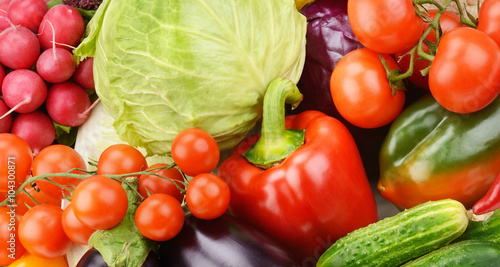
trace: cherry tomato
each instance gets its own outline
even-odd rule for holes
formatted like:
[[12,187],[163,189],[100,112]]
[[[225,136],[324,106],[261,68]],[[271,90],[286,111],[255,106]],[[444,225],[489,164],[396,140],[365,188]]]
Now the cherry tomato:
[[[148,198],[148,192],[150,196],[151,195],[159,193],[170,195],[177,199],[181,203],[182,203],[184,196],[179,189],[174,183],[173,181],[166,179],[153,175],[141,175],[139,178],[139,192],[144,198]],[[173,180],[182,182],[185,180],[179,170],[174,167],[171,168],[152,171],[153,172],[164,177],[169,178]],[[158,168],[164,167],[168,167],[168,164],[158,163],[160,164],[155,164],[149,167],[148,170]],[[175,182],[177,185],[184,189],[184,184]]]
[[[460,17],[456,14],[450,11],[444,11],[441,16],[439,21],[442,32],[441,36],[451,30],[455,28],[461,27],[462,23],[461,25]],[[431,42],[436,42],[435,30],[431,30],[430,34],[426,37],[427,40]],[[429,15],[429,19],[432,20],[435,16],[437,13],[437,9],[432,9],[434,10],[428,10]],[[425,23],[426,30],[429,24]]]
[[38,257],[34,255],[26,253],[29,255],[26,255],[12,263],[9,267],[40,267],[44,266],[57,267],[68,267],[67,261],[65,260],[64,256],[54,257],[56,258],[50,258],[50,259]]
[[186,203],[189,209],[194,216],[201,219],[214,219],[222,215],[227,210],[230,199],[230,191],[226,182],[216,175],[209,173],[204,173],[195,176],[189,183],[186,190]]
[[18,226],[21,219],[14,207],[12,208],[5,206],[0,207],[0,266],[8,265],[18,259],[24,254],[25,250],[21,244],[19,240],[18,230]]
[[107,177],[100,175],[96,175],[85,179],[76,187],[72,197],[73,211],[78,220],[92,229],[103,230],[112,228],[122,221],[125,215],[128,207],[128,200],[126,192],[119,182]]
[[135,223],[138,230],[146,237],[152,240],[159,241],[166,241],[176,236],[181,230],[183,226],[185,217],[184,212],[178,200],[171,196],[166,194],[154,194],[149,197],[140,204],[135,213]]
[[497,97],[500,92],[500,47],[495,43],[493,39],[483,32],[473,28],[465,27],[460,27],[450,31],[443,36],[438,46],[438,50],[430,68],[429,75],[429,88],[436,101],[445,108],[453,112],[460,113],[470,113],[480,110],[488,105]]
[[[33,161],[33,167],[32,172],[34,176],[37,176],[50,173],[63,173],[75,168],[83,170],[86,170],[86,163],[79,153],[71,147],[64,145],[57,144],[55,145],[51,145],[41,150],[35,157]],[[54,198],[63,198],[63,195],[68,196],[71,194],[68,190],[62,188],[46,180],[40,180],[36,182],[39,189]],[[49,179],[60,184],[72,189],[81,182],[81,179],[68,177],[50,177]],[[81,171],[75,170],[70,173],[81,174],[85,173]]]
[[[422,76],[421,70],[425,69],[430,65],[429,61],[422,58],[416,54],[415,54],[413,70],[412,75],[408,79],[411,83],[420,88],[428,90],[429,89],[428,80],[428,75]],[[411,57],[409,54],[405,54],[409,51],[397,53],[395,55],[398,64],[403,72],[406,72],[409,68]],[[422,50],[427,53],[430,49],[424,41],[422,44]]]
[[172,157],[174,161],[180,169],[181,171],[190,176],[194,176],[201,173],[205,173],[213,171],[217,165],[220,157],[220,151],[217,143],[213,137],[205,131],[197,128],[190,128],[179,133],[174,139],[171,148]]
[[423,32],[424,28],[424,24],[422,20],[415,12],[412,0],[348,0],[348,15],[350,24],[353,32],[361,44],[374,51],[381,53],[392,54],[409,49],[416,44]]
[[21,138],[11,133],[0,133],[0,192],[6,192],[16,189],[29,177],[32,165],[33,155],[31,148],[28,143]]
[[[401,113],[405,99],[405,95],[403,91],[397,90],[396,94],[393,96],[385,70],[377,53],[366,48],[362,48],[353,51],[344,56],[337,64],[332,73],[330,84],[330,90],[335,107],[344,118],[351,123],[359,127],[366,128],[375,128],[383,126],[393,121]],[[400,68],[395,61],[389,55],[383,55],[390,70]]]
[[66,234],[72,241],[81,245],[88,245],[88,241],[90,237],[96,230],[89,227],[84,224],[77,219],[74,213],[73,204],[69,204],[63,211],[62,218],[62,223],[63,229]]
[[31,208],[22,218],[19,225],[19,238],[22,244],[30,254],[44,258],[53,258],[63,256],[71,247],[73,243],[65,234],[62,225],[62,209],[57,206],[50,204],[42,204]]
[[[17,204],[16,211],[19,215],[24,215],[28,211],[29,207],[33,207],[38,204],[52,204],[58,206],[61,204],[61,199],[52,197],[47,194],[41,190],[37,192],[34,188],[29,185],[25,187],[26,192],[22,191],[15,196]],[[36,204],[31,197],[33,197],[37,202]],[[30,196],[26,195],[29,194]]]
[[[110,174],[113,175],[117,175],[138,172],[145,170],[148,166],[147,162],[144,155],[136,148],[132,146],[125,144],[116,144],[110,146],[103,151],[99,158],[97,168],[97,174],[102,175]],[[135,177],[139,178],[140,174]]]
[[500,1],[494,0],[484,0],[480,7],[478,15],[478,24],[477,29],[484,32],[494,39],[497,44],[500,45]]

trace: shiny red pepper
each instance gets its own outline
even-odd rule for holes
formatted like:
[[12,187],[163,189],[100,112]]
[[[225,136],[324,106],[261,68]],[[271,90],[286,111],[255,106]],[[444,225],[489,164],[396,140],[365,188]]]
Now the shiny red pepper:
[[[284,103],[300,101],[302,96],[295,85],[288,80],[276,79],[270,85],[265,95],[261,136],[255,135],[242,141],[234,150],[231,156],[221,163],[218,174],[228,183],[231,191],[230,213],[251,223],[291,248],[305,262],[315,262],[328,247],[339,238],[356,229],[377,221],[377,207],[357,147],[349,131],[340,121],[317,111],[307,111],[284,119]],[[281,106],[281,109],[272,107]]]
[[478,215],[490,212],[500,208],[500,173],[499,173],[487,192],[482,198],[475,203],[472,209],[473,209],[474,214]]

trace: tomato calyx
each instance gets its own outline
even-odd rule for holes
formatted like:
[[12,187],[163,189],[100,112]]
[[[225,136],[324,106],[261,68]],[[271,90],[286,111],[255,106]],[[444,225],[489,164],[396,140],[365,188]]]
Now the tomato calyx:
[[257,142],[248,150],[243,155],[245,158],[256,166],[265,169],[272,167],[280,163],[289,155],[303,144],[305,134],[303,130],[296,130],[286,129],[285,124],[285,104],[292,104],[292,109],[298,106],[303,97],[296,85],[289,80],[282,78],[275,78],[269,85],[265,95],[263,105],[263,115],[261,131],[261,136]]

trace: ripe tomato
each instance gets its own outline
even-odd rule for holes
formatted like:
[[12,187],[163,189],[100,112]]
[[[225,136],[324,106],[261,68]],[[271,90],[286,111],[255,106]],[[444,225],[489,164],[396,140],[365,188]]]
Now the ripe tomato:
[[392,54],[409,49],[416,44],[423,32],[424,28],[424,24],[422,20],[415,12],[412,0],[348,0],[348,15],[350,24],[353,32],[361,44],[374,51],[381,53]]
[[[47,194],[43,191],[37,191],[29,185],[25,187],[26,192],[22,191],[15,196],[17,204],[16,211],[19,215],[23,215],[29,210],[28,206],[33,208],[36,204],[32,198],[34,198],[38,204],[52,204],[58,206],[61,204],[61,199],[52,197]],[[29,194],[30,196],[26,195]]]
[[53,258],[62,256],[69,250],[73,243],[66,235],[62,227],[62,209],[57,206],[50,204],[42,204],[31,208],[22,218],[19,227],[19,238],[22,244],[30,254],[44,258]]
[[[139,178],[139,192],[144,198],[148,198],[148,192],[150,196],[151,195],[159,193],[170,195],[177,199],[181,203],[182,203],[184,196],[179,189],[174,183],[173,181],[166,179],[153,175],[141,175]],[[174,167],[170,168],[153,171],[151,171],[157,174],[170,179],[182,182],[185,180],[179,170]],[[168,167],[168,164],[158,163],[160,164],[155,164],[149,167],[148,170],[163,167]],[[184,189],[184,183],[175,183],[183,189]]]
[[35,255],[30,254],[26,253],[29,255],[26,255],[12,263],[9,267],[39,267],[43,266],[58,267],[68,267],[67,261],[65,260],[64,256],[61,256],[53,258],[48,259],[35,256]]
[[181,132],[174,138],[171,149],[172,158],[182,172],[190,176],[194,176],[201,173],[212,172],[217,165],[220,157],[220,151],[217,143],[213,137],[203,130],[195,128],[190,128]]
[[[408,79],[412,84],[422,89],[429,90],[428,79],[428,75],[422,76],[421,71],[429,66],[429,61],[422,58],[416,54],[415,54],[413,70],[412,75]],[[411,57],[409,54],[405,54],[409,51],[397,53],[395,55],[398,64],[403,72],[408,71],[410,64]],[[427,53],[430,49],[424,41],[422,44],[422,50]]]
[[[113,175],[125,174],[129,173],[138,172],[145,170],[148,166],[147,162],[144,155],[136,148],[130,145],[124,144],[116,144],[110,146],[103,151],[99,158],[97,168],[97,174],[102,175],[110,174]],[[135,177],[139,178],[140,174]]]
[[176,236],[181,230],[183,226],[185,217],[183,209],[177,199],[169,195],[163,194],[154,194],[149,197],[140,204],[135,213],[135,223],[138,230],[146,237],[152,240],[159,241],[166,241]]
[[[75,168],[79,169],[86,170],[86,163],[79,153],[71,147],[64,145],[57,144],[55,145],[51,145],[41,150],[35,157],[33,161],[33,167],[32,172],[34,176],[36,176],[51,173],[63,173]],[[36,183],[40,190],[54,198],[63,198],[63,194],[67,196],[71,194],[69,191],[58,186],[46,180],[38,180]],[[68,177],[50,177],[49,179],[62,185],[66,186],[71,189],[79,183],[81,182],[81,179]],[[75,170],[70,173],[80,174],[84,174],[84,172]]]
[[32,150],[28,143],[21,138],[11,133],[0,133],[0,192],[5,192],[17,189],[26,179],[30,174],[33,158]]
[[431,65],[429,73],[429,84],[430,90],[437,102],[450,111],[460,113],[469,113],[477,111],[485,107],[489,104],[497,97],[500,92],[500,47],[495,43],[493,39],[483,32],[473,28],[465,27],[461,27],[450,31],[443,36],[438,46],[438,51]]
[[95,231],[95,230],[87,226],[78,220],[74,214],[73,205],[71,202],[63,211],[62,218],[62,223],[63,229],[67,236],[74,242],[83,245],[88,245],[88,241],[90,237]]
[[[452,12],[448,11],[444,11],[441,16],[439,21],[442,32],[442,34],[444,34],[452,29],[460,27],[461,25],[460,17],[456,14]],[[432,42],[436,41],[435,31],[433,29],[428,36],[427,35],[426,39]],[[429,15],[429,19],[433,19],[437,13],[437,9],[432,9],[434,10],[428,10]],[[426,23],[425,29],[427,29],[428,25],[428,23]]]
[[189,209],[194,216],[201,219],[214,219],[222,215],[227,210],[230,199],[230,191],[226,182],[216,175],[209,173],[201,173],[203,174],[196,175],[189,183],[186,190],[186,203]]
[[480,7],[478,15],[478,24],[477,29],[484,32],[494,39],[496,43],[500,46],[500,1],[494,0],[484,0]]
[[[351,123],[359,127],[366,128],[375,128],[383,126],[393,121],[401,113],[405,99],[405,95],[403,91],[397,90],[396,94],[393,96],[385,70],[377,53],[366,48],[362,48],[353,51],[344,56],[337,64],[332,73],[330,87],[331,94],[335,107],[344,118]],[[384,55],[388,67],[392,70],[400,67],[396,63],[389,55]]]
[[0,266],[4,266],[8,265],[23,256],[25,249],[21,244],[19,240],[18,227],[19,223],[21,219],[17,212],[15,208],[12,209],[6,206],[2,206],[4,207],[0,207]]
[[103,230],[112,228],[122,221],[125,215],[128,207],[128,200],[126,192],[119,182],[107,177],[100,175],[96,175],[85,179],[78,185],[73,193],[72,199],[73,211],[78,220],[92,229]]

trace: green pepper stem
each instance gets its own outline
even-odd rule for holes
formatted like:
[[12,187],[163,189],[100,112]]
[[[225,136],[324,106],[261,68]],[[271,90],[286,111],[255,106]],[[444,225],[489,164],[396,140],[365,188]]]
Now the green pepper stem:
[[299,104],[303,97],[295,84],[289,80],[282,78],[275,78],[269,85],[264,97],[263,108],[263,115],[261,133],[261,137],[248,151],[243,154],[250,162],[259,167],[266,169],[276,165],[283,161],[289,155],[303,144],[304,140],[304,130],[287,130],[285,126],[285,104],[292,104],[293,109]]

